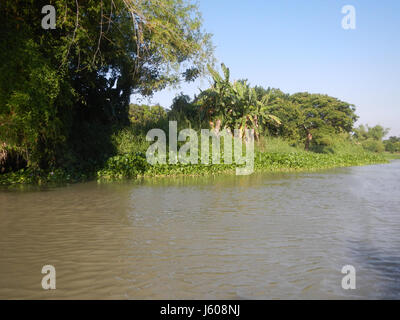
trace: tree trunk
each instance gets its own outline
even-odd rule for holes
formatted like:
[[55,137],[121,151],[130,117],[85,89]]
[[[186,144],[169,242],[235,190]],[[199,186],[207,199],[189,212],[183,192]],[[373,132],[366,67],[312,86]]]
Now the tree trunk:
[[259,141],[259,129],[258,118],[256,114],[254,117],[255,129],[254,127],[255,137],[256,141]]
[[310,145],[311,142],[313,137],[311,133],[309,132],[307,132],[307,136],[305,144],[305,150],[309,151]]
[[5,165],[7,161],[8,154],[6,149],[6,145],[4,142],[1,146],[0,144],[0,173],[6,172],[5,171]]
[[216,120],[215,128],[215,132],[218,133],[220,132],[221,128],[222,121],[219,119]]

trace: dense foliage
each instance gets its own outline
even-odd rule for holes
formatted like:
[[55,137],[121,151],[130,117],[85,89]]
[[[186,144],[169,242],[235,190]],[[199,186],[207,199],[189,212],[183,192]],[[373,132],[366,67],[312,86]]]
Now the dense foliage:
[[385,150],[388,152],[395,153],[400,153],[400,137],[391,136],[389,139],[384,141]]
[[[95,178],[101,181],[128,179],[139,176],[146,177],[186,175],[214,175],[224,173],[234,173],[237,166],[236,164],[219,164],[206,166],[201,164],[195,165],[176,164],[154,165],[148,165],[144,152],[126,152],[122,152],[116,156],[109,158],[105,165],[91,175],[81,173],[77,176],[58,170],[48,172],[34,171],[30,169],[23,169],[15,173],[0,175],[0,184],[15,185],[38,183],[61,183],[79,181]],[[257,150],[255,156],[255,171],[271,172],[280,171],[306,171],[340,167],[373,164],[387,162],[382,155],[365,151],[361,146],[353,145],[348,141],[336,141],[334,147],[335,153],[331,154],[308,152],[301,148],[292,146],[286,141],[275,138],[261,139],[257,144]],[[135,143],[131,149],[143,150],[148,146]]]
[[366,150],[373,152],[384,152],[385,148],[383,141],[384,136],[386,136],[390,129],[386,129],[379,125],[372,127],[361,125],[358,128],[354,129],[354,135],[357,140]]
[[[400,152],[400,138],[392,137],[383,142],[388,130],[380,126],[353,128],[357,118],[354,105],[323,94],[300,93],[288,94],[278,89],[250,85],[247,80],[231,81],[229,69],[222,63],[220,74],[212,66],[213,59],[210,35],[202,30],[200,13],[190,0],[74,0],[53,0],[57,15],[56,30],[44,30],[41,26],[41,9],[48,1],[26,0],[3,0],[0,4],[0,155],[0,184],[13,184],[81,181],[94,178],[107,180],[160,175],[221,173],[234,170],[237,165],[148,165],[144,155],[149,144],[144,137],[151,128],[161,128],[168,134],[168,121],[177,120],[179,130],[188,127],[196,129],[209,128],[231,132],[238,128],[243,137],[244,129],[254,129],[256,140],[255,170],[303,170],[375,163],[386,161],[378,153],[383,151]],[[151,96],[154,92],[183,81],[190,81],[207,73],[211,75],[212,85],[192,99],[183,93],[176,97],[168,110],[160,106],[130,104],[131,95]]]
[[233,132],[234,129],[255,129],[256,140],[263,135],[267,135],[285,138],[295,144],[303,143],[306,149],[321,152],[332,143],[332,136],[345,135],[350,139],[350,134],[357,119],[354,105],[348,103],[327,95],[306,93],[286,94],[278,89],[265,89],[259,86],[251,87],[246,80],[230,82],[230,70],[222,63],[223,75],[218,74],[213,68],[208,67],[213,79],[213,85],[208,89],[203,91],[191,101],[189,97],[184,95],[178,96],[173,102],[169,116],[181,120],[189,121],[192,127],[198,127],[208,125],[218,131],[225,128]]
[[212,62],[210,35],[201,30],[201,18],[196,6],[186,0],[90,0],[84,1],[54,0],[49,3],[55,6],[57,14],[56,29],[46,30],[41,28],[41,8],[50,1],[24,0],[2,0],[0,4],[0,91],[0,146],[3,171],[21,167],[42,168],[80,166],[85,162],[90,166],[103,160],[114,152],[109,139],[115,127],[129,124],[128,107],[131,94],[139,93],[145,96],[183,80],[191,81],[204,72],[206,64]]

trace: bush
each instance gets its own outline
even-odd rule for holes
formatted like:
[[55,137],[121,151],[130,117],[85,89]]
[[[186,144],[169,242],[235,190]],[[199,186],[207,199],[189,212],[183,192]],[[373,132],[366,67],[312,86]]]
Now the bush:
[[380,153],[384,151],[385,149],[383,142],[378,140],[371,139],[367,139],[361,143],[364,149],[370,152]]
[[385,151],[393,153],[398,152],[400,152],[400,137],[396,137],[392,136],[387,140],[384,141],[385,149]]
[[109,180],[127,178],[134,178],[138,175],[144,173],[147,168],[148,168],[148,164],[146,159],[146,155],[140,152],[131,153],[120,155],[115,156],[108,159],[105,165],[104,169],[100,170],[97,174],[98,178],[109,179]]
[[112,143],[117,153],[118,154],[122,154],[139,152],[143,152],[145,153],[150,144],[150,143],[146,141],[144,134],[137,134],[134,127],[129,127],[121,130],[113,134],[111,138],[112,139]]

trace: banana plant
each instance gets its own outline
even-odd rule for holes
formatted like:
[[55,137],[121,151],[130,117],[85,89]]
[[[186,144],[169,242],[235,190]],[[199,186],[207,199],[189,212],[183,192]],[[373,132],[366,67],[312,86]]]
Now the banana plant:
[[257,98],[257,94],[255,89],[250,87],[246,80],[230,82],[230,70],[223,63],[221,66],[223,72],[222,76],[209,65],[208,68],[214,82],[210,89],[201,92],[198,100],[200,105],[200,109],[203,114],[204,118],[208,119],[213,127],[229,128],[232,133],[234,129],[240,129],[243,138],[243,131],[247,129],[254,129],[257,140],[266,122],[273,121],[278,125],[281,123],[279,119],[268,112],[268,108],[270,100],[268,93],[260,99]]
[[208,70],[212,77],[214,82],[211,88],[201,92],[197,100],[200,107],[200,115],[203,120],[207,120],[211,127],[218,131],[221,127],[225,127],[229,117],[229,104],[231,93],[230,72],[228,68],[222,63],[223,77],[208,64]]
[[262,100],[257,101],[257,112],[258,116],[257,117],[258,123],[264,127],[269,123],[271,123],[278,126],[281,125],[281,120],[277,117],[269,113],[270,108],[271,104],[271,93],[267,93],[260,99]]

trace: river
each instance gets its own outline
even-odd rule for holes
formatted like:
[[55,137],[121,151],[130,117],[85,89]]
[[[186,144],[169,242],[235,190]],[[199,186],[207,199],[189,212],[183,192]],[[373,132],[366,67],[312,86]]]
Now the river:
[[[292,299],[400,299],[400,160],[388,164],[337,169],[310,173],[256,174],[249,176],[186,177],[149,179],[138,181],[100,184],[92,182],[60,187],[29,188],[23,191],[0,189],[0,298],[5,299]],[[42,290],[42,266],[52,264],[56,270],[56,290]],[[344,275],[341,271],[344,265],[353,265],[356,271],[356,290],[344,290],[341,285]]]

